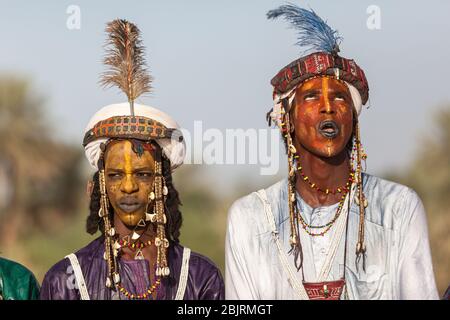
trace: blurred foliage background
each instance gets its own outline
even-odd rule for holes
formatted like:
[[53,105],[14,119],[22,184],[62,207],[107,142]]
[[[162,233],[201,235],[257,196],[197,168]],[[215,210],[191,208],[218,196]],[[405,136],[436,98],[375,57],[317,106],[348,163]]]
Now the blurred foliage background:
[[[85,186],[90,174],[80,143],[69,145],[55,139],[58,135],[55,131],[43,97],[34,91],[31,83],[28,79],[10,75],[0,75],[0,255],[18,261],[32,270],[40,282],[51,266],[66,255],[79,249],[95,238],[85,232],[85,222],[88,212],[88,198],[85,192]],[[435,273],[440,297],[450,283],[449,271],[450,257],[450,105],[440,107],[440,112],[435,115],[434,124],[423,136],[423,140],[417,142],[417,154],[401,172],[386,172],[384,178],[404,184],[416,190],[423,200],[427,210],[429,230]],[[174,175],[175,184],[181,195],[184,221],[181,238],[183,244],[209,257],[224,271],[224,247],[227,211],[233,201],[242,196],[276,181],[281,177],[274,177],[265,185],[260,184],[250,176],[243,175],[235,184],[231,192],[221,192],[221,184],[214,175],[214,169],[191,165],[182,167]]]

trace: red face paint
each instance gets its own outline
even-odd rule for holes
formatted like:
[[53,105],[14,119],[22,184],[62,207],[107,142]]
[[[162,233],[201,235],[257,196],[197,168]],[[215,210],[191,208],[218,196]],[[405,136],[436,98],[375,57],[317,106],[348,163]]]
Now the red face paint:
[[296,90],[295,105],[292,111],[296,142],[313,154],[318,156],[330,158],[339,154],[344,150],[352,135],[353,129],[353,102],[348,87],[341,81],[327,77],[318,77],[305,82]]

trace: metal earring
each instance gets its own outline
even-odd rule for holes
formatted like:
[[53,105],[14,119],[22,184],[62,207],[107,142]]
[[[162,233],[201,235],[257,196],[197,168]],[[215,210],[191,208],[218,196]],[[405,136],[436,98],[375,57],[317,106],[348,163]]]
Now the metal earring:
[[141,219],[138,223],[137,226],[140,227],[145,227],[146,225],[145,221],[143,220],[145,219]]

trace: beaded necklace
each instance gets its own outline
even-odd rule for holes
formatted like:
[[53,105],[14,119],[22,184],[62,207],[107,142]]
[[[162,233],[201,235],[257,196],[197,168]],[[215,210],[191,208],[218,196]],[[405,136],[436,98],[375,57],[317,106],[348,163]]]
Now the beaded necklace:
[[134,300],[141,300],[149,298],[156,292],[161,282],[161,278],[159,277],[158,277],[155,282],[155,283],[150,285],[148,289],[142,294],[133,294],[123,287],[120,282],[116,285],[120,293],[121,293],[126,297],[129,299]]
[[[141,250],[142,249],[151,245],[152,244],[151,240],[144,242],[138,240],[134,242],[130,240],[130,235],[118,240],[116,243],[116,248],[121,250],[122,248],[126,247],[134,251],[138,250],[136,255],[135,259],[141,260],[145,259]],[[141,300],[149,298],[156,292],[161,282],[161,278],[157,276],[155,283],[150,285],[144,293],[140,294],[130,293],[120,282],[116,284],[117,288],[118,288],[119,292],[129,299],[134,300]]]
[[145,242],[140,241],[134,242],[128,241],[128,240],[123,238],[118,241],[120,248],[127,247],[133,250],[133,251],[136,249],[141,249],[151,245],[151,240],[149,240]]
[[[343,193],[339,202],[339,204],[335,214],[333,218],[327,224],[317,226],[309,224],[304,220],[297,206],[294,207],[295,213],[299,219],[300,223],[302,227],[308,235],[315,237],[316,236],[324,236],[328,232],[339,217],[340,216],[345,199],[350,189],[350,187],[354,180],[354,170],[350,169],[349,177],[345,187],[340,187],[333,189],[326,188],[325,191],[310,180],[310,178],[304,174],[303,169],[299,162],[298,163],[297,170],[299,171],[304,181],[308,183],[311,188],[319,192],[330,194]],[[322,229],[325,228],[322,232],[314,233],[308,229]],[[299,156],[296,156],[297,160],[298,161]]]
[[312,182],[308,176],[306,176],[301,165],[299,164],[297,168],[303,180],[304,181],[313,189],[319,192],[327,194],[331,194],[335,195],[337,193],[347,193],[351,184],[354,180],[354,172],[352,169],[350,172],[348,180],[345,186],[341,187],[337,187],[336,189],[322,188],[318,186],[317,185],[317,184]]
[[[347,216],[345,223],[345,229],[344,233],[345,235],[344,250],[343,273],[342,277],[336,281],[326,281],[317,283],[309,282],[305,282],[304,267],[301,268],[302,276],[302,283],[308,296],[310,300],[340,300],[343,293],[343,297],[346,300],[348,300],[348,293],[346,281],[346,274],[347,254],[348,232],[349,216]],[[350,211],[351,203],[351,199],[349,195],[348,204],[348,211]],[[340,204],[343,204],[345,200],[341,200]]]
[[[323,236],[329,231],[341,214],[347,192],[341,197],[335,216],[332,219],[332,220],[325,224],[324,225],[316,226],[309,224],[304,220],[297,206],[295,208],[296,215],[297,215],[300,221],[302,227],[308,235],[313,236]],[[314,233],[307,229],[322,229],[324,228],[326,229],[321,232],[317,233]]]

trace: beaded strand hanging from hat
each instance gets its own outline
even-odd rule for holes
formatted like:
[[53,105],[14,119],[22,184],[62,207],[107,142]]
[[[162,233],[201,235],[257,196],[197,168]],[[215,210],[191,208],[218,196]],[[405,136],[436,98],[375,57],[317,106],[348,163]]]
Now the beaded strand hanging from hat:
[[[289,175],[288,180],[288,190],[290,225],[290,239],[291,251],[294,255],[295,264],[298,270],[302,267],[303,260],[302,251],[299,235],[299,217],[296,213],[297,203],[295,187],[297,178],[303,173],[296,171],[302,168],[298,164],[299,156],[293,144],[292,134],[293,130],[289,117],[291,107],[295,102],[295,89],[309,79],[316,77],[330,77],[344,82],[355,89],[359,95],[360,103],[365,104],[368,99],[368,84],[363,71],[354,61],[339,56],[339,45],[342,39],[337,32],[328,26],[314,11],[301,8],[289,3],[267,13],[267,19],[273,19],[282,18],[288,22],[293,29],[297,31],[297,44],[305,49],[302,53],[302,57],[291,63],[281,70],[271,81],[273,87],[274,107],[266,116],[270,126],[272,121],[279,127],[285,141],[287,149]],[[363,268],[365,269],[364,219],[367,202],[364,196],[363,189],[361,160],[365,160],[365,156],[360,140],[359,125],[356,120],[354,135],[354,149],[352,155],[351,168],[357,168],[350,170],[349,184],[345,185],[345,190],[350,189],[352,183],[357,183],[357,194],[356,201],[359,206],[359,216],[358,239],[356,250],[356,265],[363,257]],[[356,106],[355,118],[359,113],[361,105]],[[315,183],[312,187],[317,189]]]
[[[155,121],[141,117],[136,117],[134,111],[134,102],[137,97],[151,90],[151,78],[145,66],[144,49],[142,45],[138,28],[133,24],[125,20],[115,20],[107,24],[106,31],[108,36],[106,56],[104,62],[109,68],[102,76],[100,83],[105,87],[116,86],[127,95],[130,106],[130,116],[122,115],[108,119],[106,124],[109,128],[94,129],[89,135],[96,138],[105,137],[112,139],[125,139],[130,138],[141,139],[148,143],[156,136],[147,135],[145,130],[141,132],[134,132],[123,130],[122,123],[141,123],[141,121]],[[106,280],[106,286],[112,289],[117,289],[127,297],[131,299],[141,299],[150,298],[161,282],[160,277],[167,277],[170,273],[167,258],[167,251],[170,243],[166,237],[166,228],[167,218],[165,212],[165,203],[168,191],[163,174],[162,161],[162,151],[155,148],[155,177],[152,191],[149,195],[148,203],[153,205],[146,206],[153,211],[146,213],[146,217],[139,222],[139,227],[145,227],[148,222],[156,225],[156,236],[153,244],[157,247],[156,271],[155,272],[157,279],[144,294],[131,294],[122,286],[118,268],[118,252],[121,247],[116,234],[112,221],[105,181],[104,153],[108,142],[101,144],[101,155],[98,162],[101,197],[101,207],[98,215],[103,219],[105,240],[105,259],[108,265],[108,274]],[[159,130],[152,132],[162,138],[167,134],[171,131],[161,125]],[[137,241],[141,235],[134,231],[130,237],[132,241]],[[135,259],[143,259],[139,249]]]

